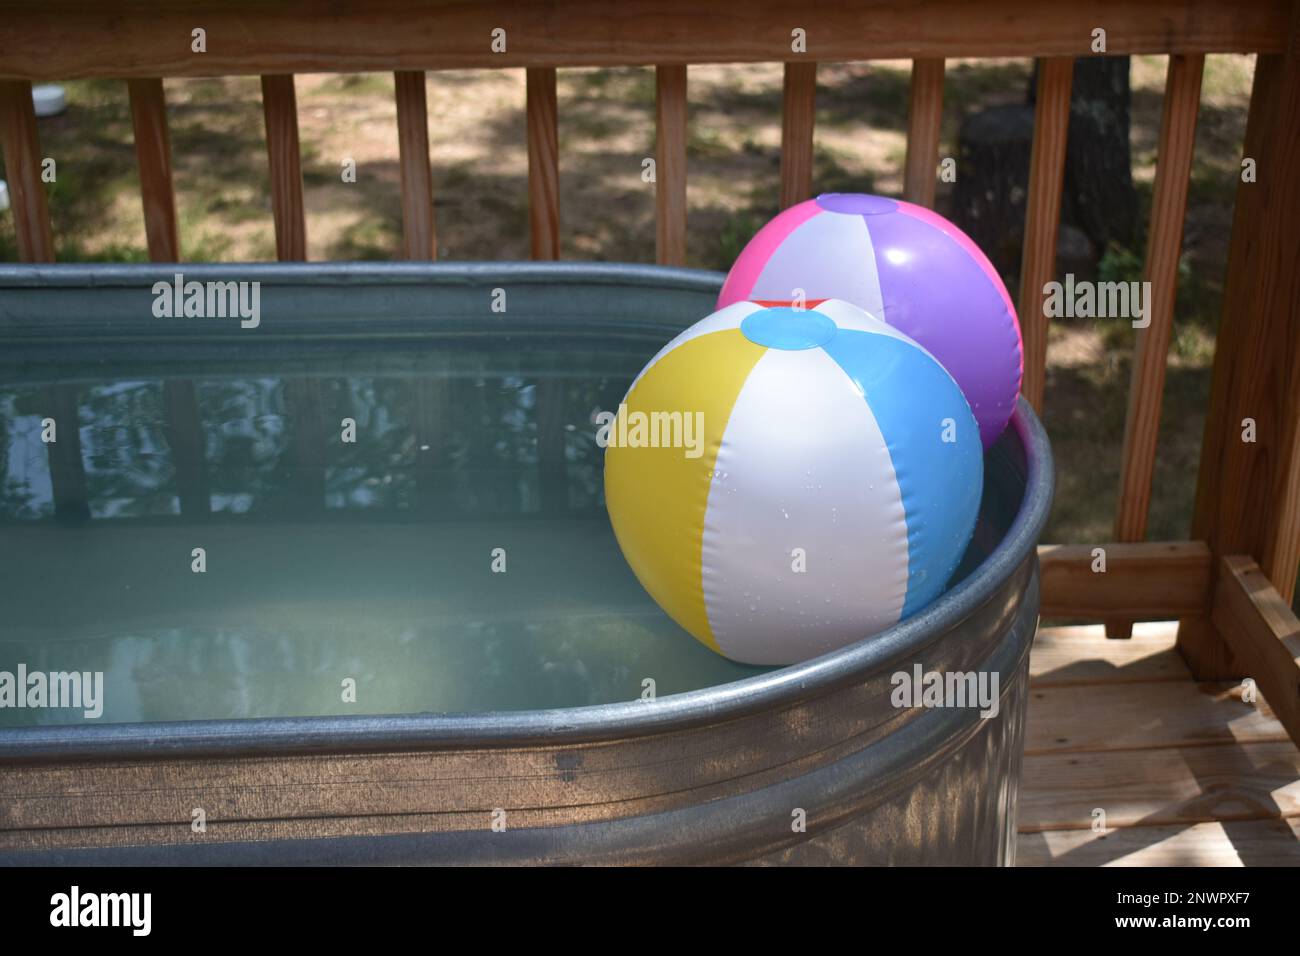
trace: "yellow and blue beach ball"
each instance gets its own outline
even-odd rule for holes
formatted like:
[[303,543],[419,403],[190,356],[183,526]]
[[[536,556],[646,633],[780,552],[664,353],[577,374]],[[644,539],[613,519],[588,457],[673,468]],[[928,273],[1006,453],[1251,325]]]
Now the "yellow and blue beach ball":
[[707,646],[733,660],[755,664],[788,664],[823,654],[871,635],[918,611],[940,594],[961,558],[973,532],[982,490],[983,462],[979,427],[957,383],[931,355],[905,335],[845,301],[827,300],[808,310],[738,301],[698,322],[667,344],[638,376],[606,429],[605,486],[608,510],[619,545],[643,587],[677,623]]

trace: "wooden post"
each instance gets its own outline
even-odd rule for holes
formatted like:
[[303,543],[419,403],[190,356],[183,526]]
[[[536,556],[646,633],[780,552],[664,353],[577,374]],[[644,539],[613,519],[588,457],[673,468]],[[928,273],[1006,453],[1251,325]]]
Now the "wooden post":
[[[19,256],[24,263],[54,262],[54,248],[45,187],[40,175],[42,158],[37,134],[31,84],[25,81],[0,80],[0,145],[3,149]],[[46,445],[55,514],[60,520],[83,520],[89,517],[86,482],[79,431],[77,391],[73,385],[55,385],[43,390],[47,416],[55,420],[56,441]]]
[[[555,68],[531,68],[526,71],[530,209],[532,259],[553,260],[559,258],[559,210],[558,131],[556,72]],[[535,410],[539,489],[542,509],[547,512],[562,511],[567,504],[567,485],[562,407],[563,403],[563,381],[552,375],[544,375],[538,379]]]
[[[128,80],[137,163],[140,179],[144,220],[150,260],[154,262],[179,262],[181,258],[174,194],[172,161],[163,83],[160,77]],[[181,514],[187,518],[202,517],[210,514],[210,490],[205,459],[206,443],[200,415],[195,383],[188,379],[163,381],[163,401],[165,416],[165,432],[175,474],[174,480]]]
[[687,212],[686,173],[687,138],[687,67],[682,65],[656,67],[656,261],[662,265],[681,266],[685,264]]
[[399,142],[403,214],[404,258],[414,260],[436,260],[436,238],[433,209],[432,176],[430,167],[427,110],[426,77],[424,71],[399,71],[394,74]]
[[41,179],[41,155],[37,133],[31,83],[17,80],[0,80],[0,146],[3,150],[8,187],[10,191],[17,245],[21,261],[28,263],[46,263],[54,261],[54,246],[45,187]]
[[277,250],[277,258],[282,261],[305,261],[307,256],[304,203],[294,77],[290,75],[265,75],[261,78]]
[[559,258],[559,189],[556,72],[555,68],[531,68],[526,71],[526,95],[531,247],[532,259],[554,260]]
[[936,172],[941,124],[945,61],[941,58],[920,58],[913,61],[911,80],[908,134],[905,170],[904,197],[907,201],[933,209],[936,190]]
[[[1239,184],[1205,433],[1193,520],[1193,536],[1206,540],[1216,560],[1211,569],[1219,575],[1219,559],[1239,554],[1254,558],[1282,599],[1291,600],[1300,556],[1300,276],[1295,253],[1300,247],[1300,153],[1300,4],[1293,8],[1285,55],[1258,57],[1246,135],[1245,156],[1256,161],[1256,181]],[[1242,663],[1230,650],[1241,636],[1218,631],[1211,621],[1193,618],[1181,621],[1177,644],[1198,679],[1223,679],[1242,676]]]
[[780,206],[782,210],[812,197],[813,138],[815,111],[816,62],[786,62],[784,71]]
[[1067,56],[1040,60],[1036,100],[1034,136],[1031,151],[1030,170],[1018,309],[1024,344],[1024,373],[1021,393],[1041,413],[1045,388],[1045,372],[1048,328],[1043,309],[1043,287],[1054,276],[1068,127],[1073,60]]
[[[1171,55],[1169,62],[1157,156],[1157,168],[1144,273],[1150,289],[1146,327],[1138,331],[1130,385],[1115,524],[1115,540],[1123,542],[1141,542],[1146,536],[1168,351],[1172,332],[1177,278],[1200,95],[1204,55]],[[1113,638],[1131,637],[1131,620],[1108,620],[1107,635]]]
[[173,182],[172,161],[163,84],[160,78],[128,80],[128,85],[145,226],[150,259],[155,262],[176,262],[181,261]]

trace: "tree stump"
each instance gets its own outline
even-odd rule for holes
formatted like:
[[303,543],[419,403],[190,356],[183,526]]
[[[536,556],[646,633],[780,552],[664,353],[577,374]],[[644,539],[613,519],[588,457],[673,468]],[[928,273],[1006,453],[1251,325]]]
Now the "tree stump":
[[[1129,245],[1136,239],[1137,202],[1131,174],[1129,61],[1127,57],[1088,57],[1075,61],[1063,189],[1058,265],[1060,271],[1095,276],[1097,261],[1111,242]],[[1019,274],[1032,139],[1037,72],[1035,67],[1026,104],[994,106],[965,116],[959,131],[957,180],[952,197],[951,218],[983,249],[1006,280],[1013,281]]]
[[[1062,221],[1080,228],[1101,254],[1111,242],[1130,245],[1137,236],[1137,198],[1132,179],[1130,135],[1131,117],[1130,58],[1097,56],[1077,59],[1074,65],[1063,194]],[[1036,101],[1037,63],[1026,96],[1031,105]]]
[[1034,116],[1033,108],[1025,105],[1005,105],[992,107],[967,115],[960,124],[957,173],[953,198],[952,218],[986,254],[1004,277],[1018,274],[1022,245]]

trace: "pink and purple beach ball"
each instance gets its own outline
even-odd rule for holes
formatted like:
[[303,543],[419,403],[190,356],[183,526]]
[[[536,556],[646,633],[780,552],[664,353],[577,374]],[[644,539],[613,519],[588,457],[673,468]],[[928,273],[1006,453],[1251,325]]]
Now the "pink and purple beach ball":
[[842,299],[851,302],[915,340],[945,367],[961,388],[973,412],[986,449],[1001,435],[1014,410],[1023,371],[1021,332],[1013,304],[994,267],[972,240],[948,220],[923,207],[874,195],[830,193],[790,207],[766,224],[744,248],[727,276],[717,306],[721,308],[743,300]]

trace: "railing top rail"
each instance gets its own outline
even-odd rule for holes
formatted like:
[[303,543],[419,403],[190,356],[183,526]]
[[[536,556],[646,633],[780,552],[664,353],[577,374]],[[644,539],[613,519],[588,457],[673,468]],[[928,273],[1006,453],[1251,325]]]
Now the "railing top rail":
[[[512,67],[656,65],[809,59],[827,61],[925,57],[1071,56],[1093,54],[1093,30],[1105,29],[1107,54],[1282,51],[1290,17],[1291,0],[1092,0],[1084,4],[1073,0],[848,0],[811,4],[804,0],[763,0],[705,5],[696,0],[562,0],[544,4],[521,0],[475,3],[442,0],[374,0],[350,5],[324,0],[94,0],[46,0],[39,4],[0,0],[0,79],[62,80],[92,77],[171,77]],[[791,35],[796,28],[805,31],[807,54],[792,52]],[[205,31],[205,52],[194,52],[193,30]]]

